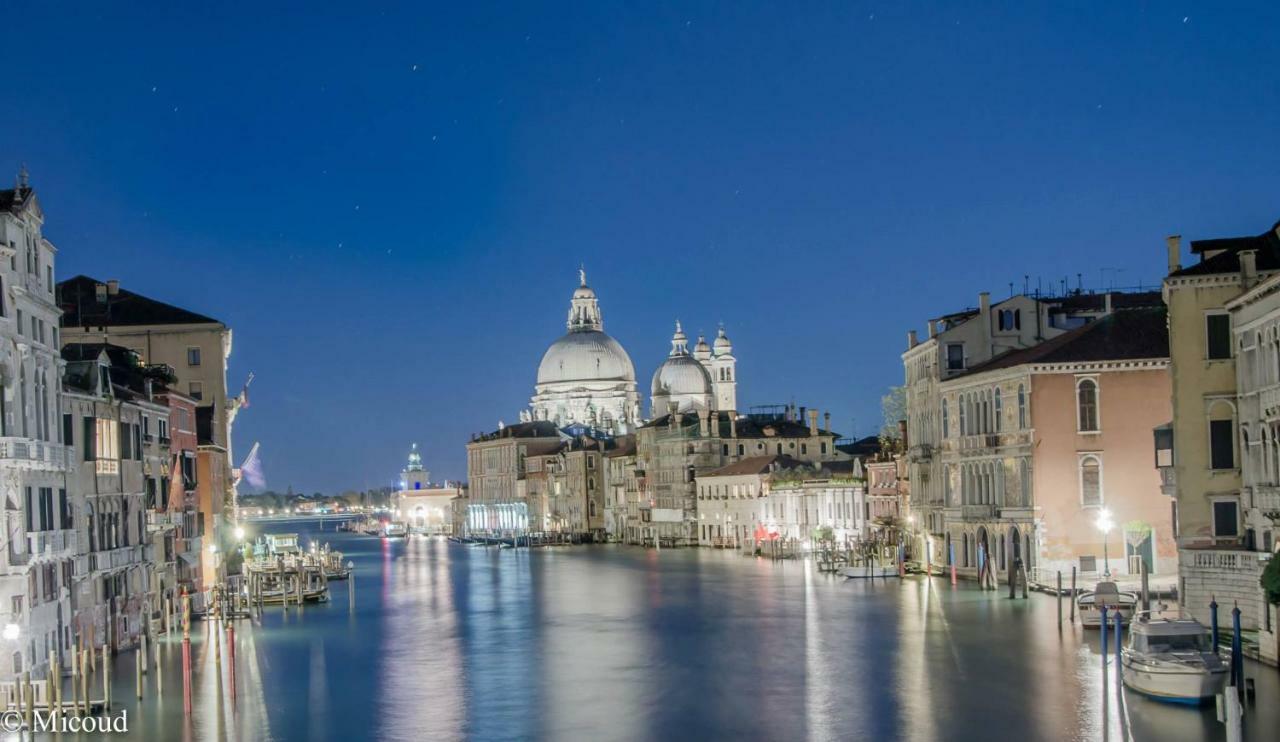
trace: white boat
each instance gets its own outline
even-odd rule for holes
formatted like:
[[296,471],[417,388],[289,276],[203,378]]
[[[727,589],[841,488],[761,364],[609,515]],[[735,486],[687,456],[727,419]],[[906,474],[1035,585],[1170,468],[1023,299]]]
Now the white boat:
[[404,524],[389,522],[384,526],[384,536],[390,538],[406,536],[407,530]]
[[1108,623],[1114,626],[1115,614],[1119,612],[1122,624],[1129,625],[1139,600],[1137,594],[1132,592],[1121,592],[1114,582],[1107,581],[1098,583],[1093,591],[1082,592],[1077,598],[1077,607],[1083,626],[1087,628],[1099,628],[1102,620],[1102,607],[1106,606]]
[[1185,703],[1198,703],[1222,692],[1229,676],[1229,664],[1221,658],[1212,643],[1210,632],[1194,619],[1147,619],[1143,617],[1131,624],[1128,645],[1122,651],[1123,681],[1128,688],[1157,699]]

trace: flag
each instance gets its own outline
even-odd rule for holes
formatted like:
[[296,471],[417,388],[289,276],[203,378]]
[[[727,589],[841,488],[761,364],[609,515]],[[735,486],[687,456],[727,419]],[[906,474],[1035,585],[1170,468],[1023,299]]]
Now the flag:
[[261,489],[265,487],[265,478],[259,453],[259,444],[255,443],[250,452],[240,467],[241,479],[254,489]]

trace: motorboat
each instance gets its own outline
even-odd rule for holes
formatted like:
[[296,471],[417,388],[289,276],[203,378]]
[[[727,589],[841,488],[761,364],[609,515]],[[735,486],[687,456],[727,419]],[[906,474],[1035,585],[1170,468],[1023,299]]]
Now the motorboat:
[[1102,608],[1106,607],[1108,623],[1114,624],[1114,615],[1119,612],[1121,624],[1128,625],[1133,617],[1138,601],[1137,593],[1120,591],[1115,582],[1105,581],[1097,584],[1094,590],[1082,592],[1076,599],[1082,626],[1089,628],[1100,628],[1102,620]]
[[407,536],[407,530],[405,525],[401,523],[388,522],[384,527],[384,536],[388,538],[395,538]]
[[1147,619],[1144,614],[1130,626],[1128,645],[1122,650],[1123,679],[1124,685],[1138,692],[1160,700],[1197,704],[1222,692],[1229,675],[1229,665],[1218,653],[1209,631],[1195,619]]

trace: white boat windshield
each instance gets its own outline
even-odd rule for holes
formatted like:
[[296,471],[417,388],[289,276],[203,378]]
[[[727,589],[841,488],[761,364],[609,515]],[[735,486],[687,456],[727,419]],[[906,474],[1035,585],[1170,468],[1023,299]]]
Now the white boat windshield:
[[1208,632],[1194,634],[1150,635],[1140,637],[1140,649],[1153,653],[1175,652],[1182,651],[1197,651],[1201,652],[1212,651],[1211,637]]

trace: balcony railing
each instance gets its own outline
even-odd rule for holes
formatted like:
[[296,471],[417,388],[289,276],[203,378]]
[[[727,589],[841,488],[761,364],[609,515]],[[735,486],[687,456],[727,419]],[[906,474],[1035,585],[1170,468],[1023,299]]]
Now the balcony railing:
[[968,520],[987,519],[991,519],[995,517],[995,505],[991,504],[971,504],[967,505],[962,505],[960,509],[962,518]]
[[69,446],[19,437],[0,437],[0,462],[10,465],[24,466],[32,468],[51,468],[62,469],[67,466],[72,451]]
[[1261,390],[1258,397],[1261,417],[1267,420],[1274,420],[1280,417],[1280,385],[1273,385]]
[[28,551],[34,557],[49,555],[55,555],[65,551],[75,551],[77,543],[77,533],[73,530],[54,530],[28,533]]
[[1266,514],[1270,515],[1274,518],[1274,514],[1280,513],[1280,487],[1272,485],[1262,485],[1253,487],[1252,502],[1252,506]]
[[1237,550],[1185,550],[1182,554],[1190,556],[1191,567],[1198,569],[1213,569],[1231,571],[1243,571],[1251,574],[1259,571],[1261,563],[1270,556],[1264,552]]

